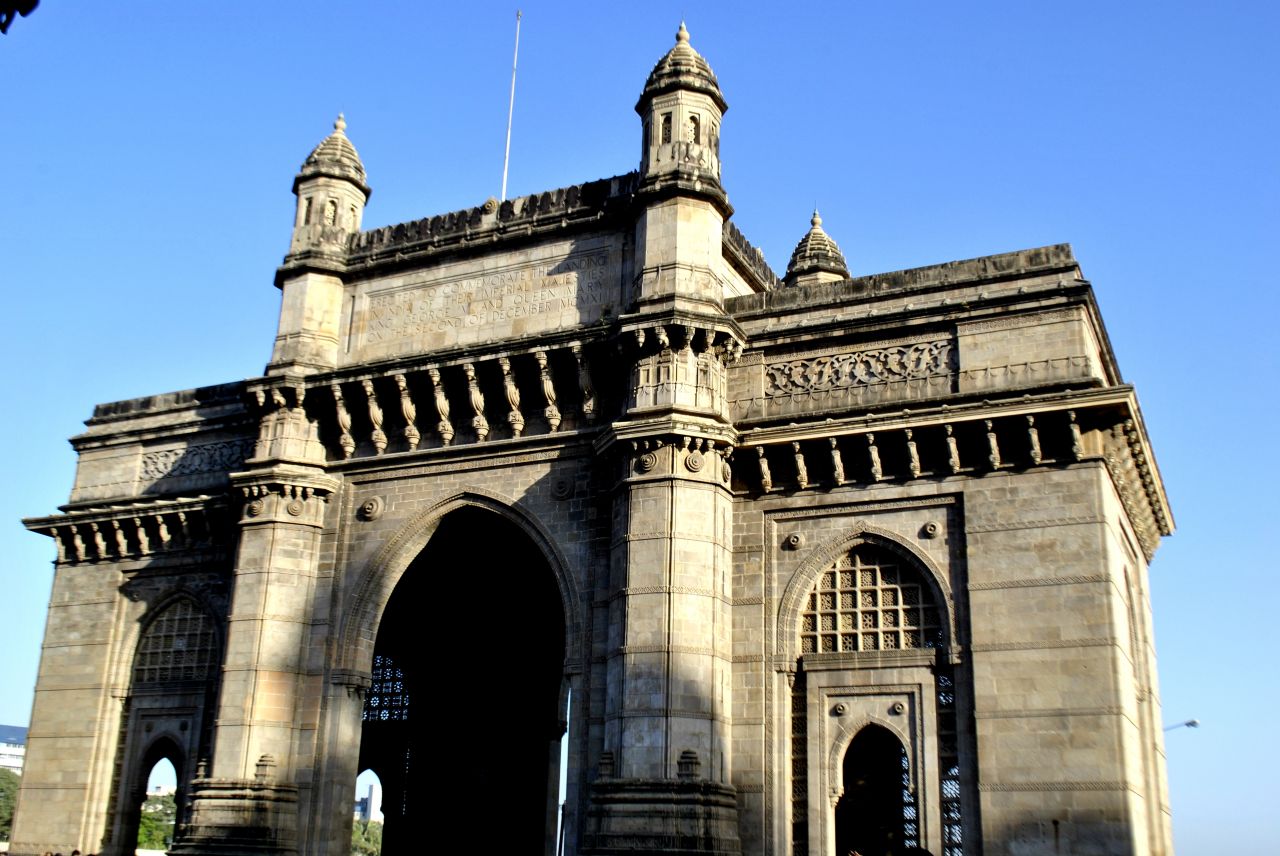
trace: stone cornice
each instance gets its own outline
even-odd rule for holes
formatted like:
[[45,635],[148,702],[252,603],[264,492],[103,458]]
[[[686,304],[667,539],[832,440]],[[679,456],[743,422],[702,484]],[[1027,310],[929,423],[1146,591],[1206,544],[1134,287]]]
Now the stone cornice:
[[838,419],[812,419],[800,422],[793,418],[785,425],[763,426],[741,430],[740,443],[742,447],[817,439],[868,430],[884,431],[908,428],[916,428],[985,419],[1031,415],[1068,407],[1101,407],[1111,405],[1129,406],[1134,397],[1132,387],[1121,386],[1104,389],[1089,389],[1020,396],[1003,400],[988,398],[977,400],[951,397],[945,403],[933,403],[920,407],[897,407],[890,405],[880,410]]
[[785,312],[833,304],[845,305],[883,296],[956,288],[967,285],[1005,282],[1025,278],[1059,275],[1066,281],[1082,282],[1070,245],[1059,244],[1048,246],[916,268],[857,277],[839,282],[802,286],[731,298],[727,310],[742,317],[761,315],[773,317]]
[[[889,410],[841,419],[809,420],[742,431],[738,437],[735,468],[742,480],[760,492],[832,486],[831,478],[812,480],[806,471],[819,456],[831,458],[835,485],[957,475],[973,475],[1043,466],[1064,466],[1087,461],[1105,464],[1148,561],[1152,559],[1160,537],[1173,534],[1174,522],[1132,387],[1120,386],[996,400],[972,400],[913,409]],[[897,469],[882,462],[881,447],[906,447]],[[962,459],[952,434],[971,437]],[[921,465],[926,458],[950,463],[929,471]],[[1055,459],[1043,453],[1046,447],[1061,449]],[[925,456],[918,447],[931,443],[934,454]],[[982,454],[974,459],[975,439],[982,445]]]
[[286,524],[319,527],[324,523],[324,507],[328,500],[341,486],[341,480],[318,471],[282,464],[265,469],[233,474],[232,481],[244,498],[240,520],[241,525],[267,525]]
[[211,544],[226,521],[229,503],[226,496],[199,495],[192,497],[164,498],[146,498],[135,501],[106,504],[89,503],[63,506],[63,514],[24,519],[23,524],[30,530],[54,538],[58,550],[57,563],[118,562],[186,551]]
[[726,221],[735,212],[723,188],[715,177],[705,172],[679,171],[668,173],[661,173],[646,178],[637,190],[636,197],[641,204],[651,204],[679,197],[690,197],[700,199],[712,205]]

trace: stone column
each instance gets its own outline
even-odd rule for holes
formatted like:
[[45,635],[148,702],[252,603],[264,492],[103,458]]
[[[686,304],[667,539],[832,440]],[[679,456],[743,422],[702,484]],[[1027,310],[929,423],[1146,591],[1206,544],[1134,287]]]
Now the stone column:
[[337,486],[337,481],[307,468],[284,465],[234,475],[233,483],[245,494],[219,705],[210,776],[195,781],[192,822],[170,852],[177,854],[221,853],[233,841],[239,853],[296,854],[298,802],[296,742],[302,711],[300,700],[306,688],[305,657],[325,501]]
[[732,666],[730,641],[731,497],[722,476],[722,456],[701,438],[675,438],[672,442],[640,440],[615,497],[615,531],[612,564],[605,744],[614,761],[613,777],[596,779],[588,824],[587,853],[612,853],[625,847],[650,852],[738,853],[736,795],[732,787],[728,736]]
[[594,783],[583,843],[586,853],[609,854],[629,849],[650,852],[738,853],[740,848],[730,743],[732,660],[731,630],[732,504],[726,457],[733,436],[724,413],[724,362],[735,352],[733,336],[709,327],[662,324],[623,331],[634,358],[628,414],[634,418],[617,421],[602,445],[614,447],[620,470],[613,501],[613,539],[609,585],[609,626],[603,762]]
[[265,437],[247,471],[231,475],[231,481],[242,502],[218,712],[209,774],[193,782],[192,819],[169,852],[183,856],[226,852],[296,854],[299,813],[299,773],[310,768],[311,750],[300,745],[303,732],[314,735],[321,676],[307,674],[307,654],[326,503],[341,483],[323,471],[323,450],[303,407],[303,388],[298,384],[260,394]]

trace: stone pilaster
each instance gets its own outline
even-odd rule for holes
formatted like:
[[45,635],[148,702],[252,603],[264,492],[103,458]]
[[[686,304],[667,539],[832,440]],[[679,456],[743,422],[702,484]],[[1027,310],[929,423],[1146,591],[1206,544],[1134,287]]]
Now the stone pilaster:
[[224,852],[297,853],[297,779],[295,741],[306,674],[304,660],[325,504],[338,483],[317,469],[279,463],[272,467],[234,475],[233,482],[244,497],[211,773],[193,784],[193,818],[171,852],[181,854],[207,854]]
[[251,469],[231,475],[232,490],[241,500],[238,540],[220,694],[210,769],[193,783],[192,817],[170,851],[177,854],[250,853],[295,854],[298,840],[298,731],[306,714],[301,699],[315,692],[305,661],[327,501],[341,483],[323,470],[323,449],[317,441],[315,425],[306,418],[301,385],[275,384],[254,391],[261,419],[256,455],[247,462]]

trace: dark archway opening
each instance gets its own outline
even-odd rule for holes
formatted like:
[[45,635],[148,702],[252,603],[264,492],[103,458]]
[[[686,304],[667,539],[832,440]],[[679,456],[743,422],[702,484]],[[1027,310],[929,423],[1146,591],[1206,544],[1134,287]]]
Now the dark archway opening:
[[907,755],[899,739],[882,726],[868,725],[855,736],[846,753],[843,764],[844,792],[835,809],[836,856],[894,856],[918,851],[919,841],[918,820],[914,796],[911,791]]
[[419,853],[448,828],[469,837],[487,829],[486,847],[517,853],[550,853],[555,844],[560,748],[565,716],[562,688],[565,648],[565,617],[555,577],[542,553],[523,531],[497,514],[466,507],[444,517],[429,542],[398,583],[383,614],[375,644],[372,685],[365,699],[359,766],[375,771],[383,786],[383,856]]

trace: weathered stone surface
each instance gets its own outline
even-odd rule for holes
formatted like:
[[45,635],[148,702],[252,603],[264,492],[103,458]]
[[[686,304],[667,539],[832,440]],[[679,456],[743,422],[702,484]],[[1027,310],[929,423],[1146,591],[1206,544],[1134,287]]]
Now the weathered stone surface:
[[475,828],[475,848],[528,852],[563,853],[813,854],[922,848],[936,855],[1171,852],[1146,564],[1173,523],[1132,388],[1122,384],[1090,287],[1066,244],[853,279],[816,217],[784,284],[736,227],[720,178],[719,142],[726,101],[683,30],[639,98],[643,153],[636,173],[362,232],[369,185],[342,121],[302,166],[291,250],[276,275],[284,296],[272,360],[260,379],[100,406],[74,444],[81,458],[70,505],[26,525],[53,538],[58,557],[12,852],[129,851],[149,767],[167,756],[179,771],[178,854],[336,854],[348,847],[356,773],[374,768],[386,788],[387,854],[420,850],[422,824]]

